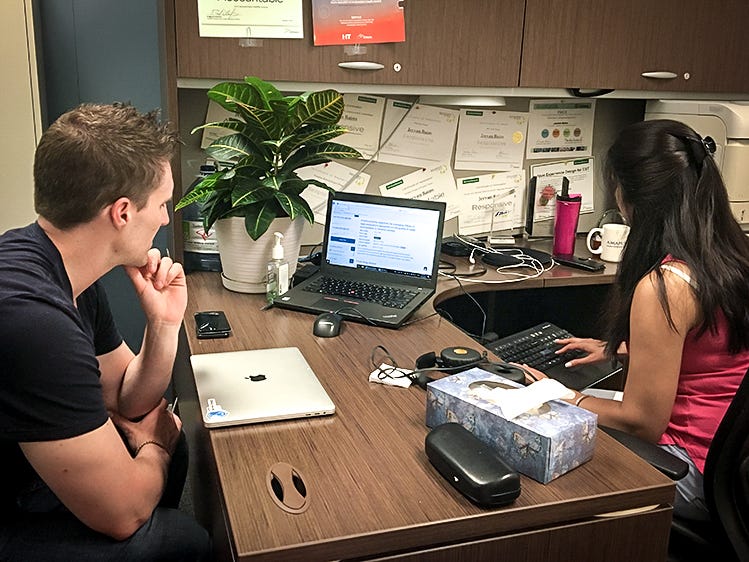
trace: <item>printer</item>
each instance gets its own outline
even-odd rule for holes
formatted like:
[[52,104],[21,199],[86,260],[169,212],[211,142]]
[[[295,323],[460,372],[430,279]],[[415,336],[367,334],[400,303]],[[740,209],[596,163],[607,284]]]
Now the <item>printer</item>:
[[717,147],[714,156],[720,170],[727,189],[732,210],[735,216],[745,230],[749,229],[749,101],[657,100],[649,100],[646,106],[645,119],[671,119],[682,122],[690,126],[702,136],[710,136],[715,140]]

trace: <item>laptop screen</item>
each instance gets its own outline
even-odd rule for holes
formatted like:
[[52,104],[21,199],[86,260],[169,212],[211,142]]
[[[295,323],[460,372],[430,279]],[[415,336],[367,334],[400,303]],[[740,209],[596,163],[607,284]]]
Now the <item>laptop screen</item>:
[[439,210],[359,201],[333,199],[329,210],[326,246],[326,262],[331,265],[411,276],[430,280],[435,266],[435,255],[442,216]]

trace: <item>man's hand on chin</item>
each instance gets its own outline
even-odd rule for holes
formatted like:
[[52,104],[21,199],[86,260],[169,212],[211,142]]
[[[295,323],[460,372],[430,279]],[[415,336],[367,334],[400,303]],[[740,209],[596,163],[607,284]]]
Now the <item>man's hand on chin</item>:
[[187,301],[186,279],[181,264],[174,262],[167,256],[162,257],[158,249],[150,249],[147,254],[145,263],[142,267],[125,266],[125,270],[132,282],[149,323],[158,323],[179,325],[182,321]]

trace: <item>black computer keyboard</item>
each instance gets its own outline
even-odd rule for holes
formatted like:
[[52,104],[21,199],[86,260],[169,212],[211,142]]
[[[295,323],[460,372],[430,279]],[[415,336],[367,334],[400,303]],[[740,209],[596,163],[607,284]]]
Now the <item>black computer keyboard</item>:
[[351,297],[388,307],[401,309],[411,301],[417,294],[416,290],[401,289],[373,284],[348,280],[325,277],[320,277],[303,289],[307,291],[339,296]]
[[561,354],[554,353],[561,347],[553,340],[564,338],[574,337],[571,333],[553,324],[546,322],[485,345],[489,349],[504,361],[525,364],[542,371],[546,370],[557,365],[562,365],[573,359],[585,356],[585,352],[578,350]]

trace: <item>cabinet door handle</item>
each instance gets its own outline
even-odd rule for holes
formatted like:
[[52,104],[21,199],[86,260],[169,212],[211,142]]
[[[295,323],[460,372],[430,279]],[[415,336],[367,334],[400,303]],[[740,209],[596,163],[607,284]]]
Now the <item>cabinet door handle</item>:
[[646,78],[663,79],[672,79],[677,77],[677,74],[672,72],[666,71],[654,71],[650,72],[644,72],[640,75]]
[[379,70],[384,68],[384,65],[379,63],[374,62],[362,61],[349,61],[347,62],[339,62],[338,66],[342,68],[358,70]]

